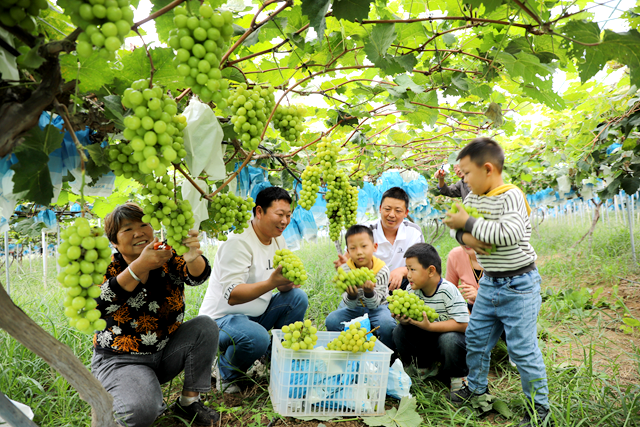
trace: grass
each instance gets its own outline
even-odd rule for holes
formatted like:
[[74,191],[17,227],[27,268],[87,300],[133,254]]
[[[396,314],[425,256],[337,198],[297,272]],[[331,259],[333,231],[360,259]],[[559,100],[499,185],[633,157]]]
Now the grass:
[[[621,279],[640,282],[638,268],[632,262],[628,229],[622,222],[614,223],[609,216],[609,223],[597,225],[591,249],[587,240],[575,248],[569,248],[589,228],[586,220],[572,225],[562,221],[545,221],[531,237],[539,257],[538,264],[543,280],[544,301],[539,318],[540,345],[546,362],[553,413],[557,426],[598,426],[627,427],[640,425],[640,332],[635,328],[628,335],[619,331],[625,313],[640,319],[640,306],[637,301],[638,285]],[[90,426],[90,408],[58,374],[4,332],[0,330],[0,390],[9,397],[27,404],[34,410],[36,424],[44,426]],[[446,400],[447,390],[435,381],[422,381],[415,377],[412,393],[416,398],[424,426],[479,426],[516,425],[523,412],[521,388],[518,373],[508,364],[504,345],[499,344],[494,350],[490,383],[492,393],[507,404],[515,414],[510,420],[496,414],[478,416],[467,409],[453,408]],[[11,266],[11,295],[14,301],[42,327],[71,348],[85,365],[89,367],[92,351],[90,338],[68,328],[61,307],[62,291],[55,283],[56,267],[50,258],[47,287],[43,286],[41,260],[33,261],[31,271],[27,260],[19,273],[15,264]],[[307,243],[297,252],[305,264],[309,278],[306,288],[310,303],[308,316],[323,329],[324,319],[339,303],[340,296],[331,286],[335,248],[326,238],[314,243]],[[234,401],[214,395],[229,424],[252,426],[280,425],[268,402],[268,395],[264,386],[251,396]],[[207,287],[187,288],[187,318],[195,317]],[[443,259],[456,242],[447,235],[434,243]],[[167,400],[174,391],[181,389],[181,378],[165,388]],[[207,247],[204,252],[213,260],[216,247]],[[348,421],[340,424],[325,421],[325,425],[365,425]],[[175,421],[165,417],[159,424],[174,426]],[[640,232],[636,232],[635,241],[640,244]],[[287,421],[287,425],[298,425],[296,421]],[[588,289],[580,294],[573,294],[583,288]],[[4,279],[4,269],[0,275]]]

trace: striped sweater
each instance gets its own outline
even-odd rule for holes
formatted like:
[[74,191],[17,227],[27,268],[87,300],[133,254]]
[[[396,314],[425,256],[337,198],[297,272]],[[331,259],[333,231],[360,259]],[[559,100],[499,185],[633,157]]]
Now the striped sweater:
[[[348,308],[365,307],[370,309],[374,309],[381,305],[387,305],[388,287],[390,272],[389,268],[383,263],[383,265],[377,273],[373,296],[367,298],[362,287],[358,288],[358,298],[351,300],[346,292],[343,293],[343,301]],[[346,272],[350,271],[351,269],[348,264],[344,264],[340,267]]]
[[[501,194],[489,197],[470,193],[464,200],[465,205],[477,208],[478,212],[484,219],[470,217],[466,223],[464,231],[470,232],[477,240],[496,245],[497,250],[489,255],[477,255],[478,260],[485,270],[485,274],[492,277],[508,277],[523,274],[534,269],[537,256],[530,243],[531,227],[523,194],[519,189],[511,189]],[[460,243],[463,231],[459,229],[455,236]]]

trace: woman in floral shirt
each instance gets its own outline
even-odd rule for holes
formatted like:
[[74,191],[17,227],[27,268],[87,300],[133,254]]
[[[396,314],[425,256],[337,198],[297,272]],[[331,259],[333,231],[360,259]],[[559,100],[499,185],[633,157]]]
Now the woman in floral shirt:
[[211,389],[211,368],[218,344],[218,326],[209,316],[200,316],[183,323],[185,310],[184,285],[195,286],[203,284],[210,275],[211,269],[201,250],[196,231],[192,230],[183,242],[190,250],[181,257],[172,249],[153,248],[158,241],[150,224],[142,222],[143,210],[135,203],[127,203],[116,208],[105,220],[105,233],[117,250],[107,271],[97,306],[108,326],[95,334],[92,372],[114,398],[114,412],[118,422],[129,427],[150,426],[165,409],[161,386],[185,370],[184,388],[172,410],[182,417],[193,421],[197,425],[209,425],[218,421],[219,415],[202,404],[198,395]]

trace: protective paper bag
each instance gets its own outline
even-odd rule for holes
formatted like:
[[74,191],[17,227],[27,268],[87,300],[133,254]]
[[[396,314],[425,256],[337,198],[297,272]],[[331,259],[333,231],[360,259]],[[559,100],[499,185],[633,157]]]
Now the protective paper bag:
[[184,130],[184,139],[185,149],[187,152],[186,163],[192,176],[199,176],[202,171],[206,172],[211,180],[220,180],[225,178],[226,174],[221,143],[223,138],[223,130],[211,108],[193,97],[183,114],[187,119],[187,125]]
[[[192,207],[194,220],[195,220],[193,228],[198,231],[201,222],[209,218],[208,213],[208,201],[202,197],[202,194],[187,180],[185,180],[182,185],[182,198],[189,201]],[[202,180],[194,180],[199,187],[207,194],[209,191],[208,185]]]

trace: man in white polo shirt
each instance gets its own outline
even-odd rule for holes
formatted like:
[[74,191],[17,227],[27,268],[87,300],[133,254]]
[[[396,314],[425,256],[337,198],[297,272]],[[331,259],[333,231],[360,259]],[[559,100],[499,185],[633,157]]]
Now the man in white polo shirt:
[[379,210],[381,218],[370,225],[374,235],[374,241],[379,245],[375,254],[378,258],[385,262],[390,270],[390,279],[389,288],[390,292],[396,289],[406,289],[408,282],[404,254],[407,249],[417,243],[424,243],[422,231],[419,226],[407,220],[409,201],[409,196],[401,187],[393,187],[386,191],[382,197]]

